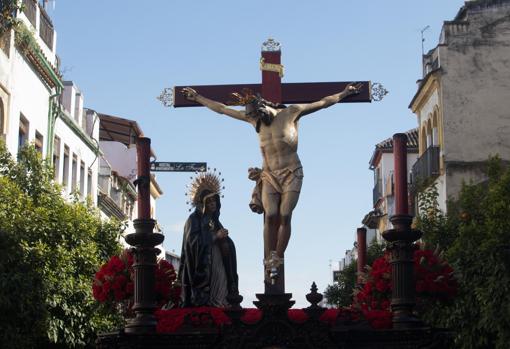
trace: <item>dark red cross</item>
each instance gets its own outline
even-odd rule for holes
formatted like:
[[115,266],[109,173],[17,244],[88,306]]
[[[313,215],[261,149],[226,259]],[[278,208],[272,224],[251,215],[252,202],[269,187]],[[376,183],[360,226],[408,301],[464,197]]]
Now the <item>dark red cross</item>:
[[[243,89],[248,89],[256,93],[260,93],[263,98],[275,103],[292,104],[308,103],[317,101],[327,96],[341,92],[351,82],[325,82],[303,83],[281,83],[281,75],[276,71],[262,70],[262,84],[209,85],[187,86],[175,86],[173,91],[174,101],[173,103],[174,107],[184,107],[201,106],[200,104],[187,100],[181,92],[184,87],[190,87],[196,90],[199,94],[212,100],[227,104],[233,100],[230,94],[235,92],[242,93]],[[350,103],[357,102],[371,102],[372,98],[371,93],[371,81],[361,81],[362,85],[361,93],[350,96],[341,101]],[[262,49],[261,56],[265,64],[280,66],[281,62],[281,50],[270,51]]]

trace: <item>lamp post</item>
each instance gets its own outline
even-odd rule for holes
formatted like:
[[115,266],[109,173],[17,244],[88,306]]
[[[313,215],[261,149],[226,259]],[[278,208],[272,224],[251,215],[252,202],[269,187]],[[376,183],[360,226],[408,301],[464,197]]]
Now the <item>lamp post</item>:
[[134,318],[129,320],[125,328],[125,333],[140,334],[155,333],[157,322],[153,312],[157,309],[155,298],[155,279],[156,257],[159,251],[155,246],[161,244],[164,238],[162,234],[153,232],[156,221],[151,219],[150,206],[150,138],[140,137],[137,141],[137,167],[138,177],[135,182],[138,190],[138,219],[134,220],[135,233],[130,234],[126,236],[127,243],[133,247],[134,262],[133,266],[134,272],[134,301],[133,310],[135,314]]
[[409,214],[408,209],[407,168],[407,135],[400,133],[393,135],[394,172],[395,184],[395,214],[389,219],[395,228],[384,231],[382,235],[385,240],[389,242],[388,247],[391,253],[392,293],[391,304],[391,308],[393,315],[393,324],[395,329],[401,329],[417,327],[422,325],[421,321],[413,315],[413,309],[416,303],[415,296],[414,260],[413,262],[414,250],[413,243],[421,237],[422,233],[419,231],[411,228],[412,218]]

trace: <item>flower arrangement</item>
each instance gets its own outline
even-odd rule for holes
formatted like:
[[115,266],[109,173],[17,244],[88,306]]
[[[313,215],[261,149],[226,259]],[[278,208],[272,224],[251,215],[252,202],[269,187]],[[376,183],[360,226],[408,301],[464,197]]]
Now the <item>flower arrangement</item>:
[[186,317],[189,319],[189,325],[193,327],[220,327],[223,325],[231,323],[230,319],[224,312],[223,308],[209,307],[196,307],[192,308],[186,308],[164,309],[157,310],[155,314],[157,321],[157,327],[156,329],[158,333],[171,333],[175,332],[181,328],[185,322]]
[[[128,310],[132,306],[134,293],[134,274],[133,267],[134,259],[131,251],[126,249],[118,256],[112,256],[108,262],[102,266],[95,275],[92,287],[94,297],[98,302],[107,304],[113,306],[122,304],[127,306]],[[155,273],[155,291],[157,304],[160,307],[170,302],[177,305],[180,295],[180,287],[175,283],[176,277],[176,273],[171,263],[162,259],[157,262]]]
[[252,325],[258,323],[262,318],[262,313],[259,309],[255,308],[247,308],[249,309],[245,309],[245,311],[243,315],[240,319],[243,323],[250,325]]
[[132,267],[133,263],[133,257],[129,250],[124,250],[120,256],[112,256],[108,262],[102,266],[98,272],[95,275],[92,288],[94,298],[101,303],[112,303],[125,301],[133,297],[134,288],[132,278],[133,271]]
[[[190,326],[197,328],[209,328],[214,327],[219,328],[225,325],[231,324],[231,320],[225,313],[223,308],[207,307],[198,307],[194,308],[186,308],[164,309],[156,311],[155,315],[157,319],[157,333],[172,333],[176,332],[183,327],[186,323]],[[356,321],[360,319],[355,312],[350,309],[326,309],[318,320],[333,326],[338,320],[345,321]],[[252,308],[246,308],[240,320],[245,324],[250,325],[254,325],[261,321],[263,314],[260,309]],[[310,318],[303,309],[289,309],[287,315],[289,320],[295,323],[304,323]]]
[[[391,328],[392,324],[392,317],[390,308],[391,290],[391,267],[389,261],[390,257],[388,253],[381,257],[375,260],[371,267],[367,267],[367,272],[361,277],[362,283],[355,292],[353,303],[353,307],[359,310],[373,328],[380,329]],[[439,252],[426,249],[422,246],[417,244],[414,253],[414,267],[416,283],[416,296],[418,306],[430,301],[446,301],[451,299],[456,295],[457,289],[457,284],[453,276],[453,270],[449,264],[444,260]]]
[[[261,320],[263,315],[262,311],[260,309],[252,308],[248,308],[244,310],[244,314],[240,319],[243,323],[251,325],[255,324]],[[303,309],[289,309],[287,313],[288,319],[293,322],[298,323],[303,323],[307,321],[309,317]]]
[[421,299],[426,298],[432,300],[452,300],[457,294],[458,285],[453,275],[453,268],[443,259],[441,254],[437,250],[435,251],[424,249],[417,249],[414,254],[414,260],[416,283],[416,293]]
[[162,306],[169,303],[171,301],[173,305],[178,305],[181,293],[181,288],[176,282],[177,275],[174,268],[172,264],[165,260],[162,259],[158,261],[155,272],[155,284],[156,300],[159,306]]
[[326,323],[330,326],[335,326],[338,322],[346,324],[354,323],[360,320],[359,311],[350,306],[345,308],[336,308],[326,309],[320,317],[319,321]]
[[309,317],[303,309],[289,309],[288,312],[288,317],[290,321],[297,323],[302,323],[306,322],[309,318]]
[[[361,277],[362,282],[355,292],[352,306],[348,308],[325,310],[319,321],[333,325],[339,321],[347,323],[356,322],[363,316],[374,329],[392,328],[392,316],[390,307],[391,291],[391,274],[390,257],[388,253],[374,261],[374,262]],[[448,301],[457,294],[457,284],[453,276],[453,270],[438,251],[427,250],[417,244],[414,253],[414,262],[417,303],[419,308],[430,301]],[[111,305],[128,305],[127,310],[131,308],[133,300],[133,255],[129,250],[125,250],[118,256],[114,256],[96,272],[92,288],[94,297],[99,302]],[[219,327],[232,323],[222,308],[202,307],[193,308],[158,309],[155,314],[158,321],[157,329],[158,333],[170,333],[178,331],[187,320],[192,327]],[[156,299],[160,308],[170,302],[177,304],[182,289],[175,283],[176,274],[172,265],[164,260],[159,260],[155,272],[156,281],[155,285]],[[255,324],[261,320],[262,312],[258,309],[246,309],[240,320],[246,324]],[[290,321],[300,323],[307,321],[308,316],[302,309],[290,309],[287,314]]]

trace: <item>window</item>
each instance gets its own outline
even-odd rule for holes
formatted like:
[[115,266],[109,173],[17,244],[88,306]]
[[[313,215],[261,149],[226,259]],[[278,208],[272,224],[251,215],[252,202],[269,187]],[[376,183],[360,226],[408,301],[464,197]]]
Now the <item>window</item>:
[[374,172],[374,181],[376,184],[381,181],[382,181],[381,174],[381,168],[379,167],[378,166]]
[[422,154],[426,151],[427,147],[427,141],[426,143],[427,137],[426,129],[425,125],[423,125],[421,131],[420,140],[421,150],[420,154]]
[[432,126],[432,143],[434,146],[438,146],[439,145],[439,141],[438,122],[438,114],[437,110],[435,110],[433,115]]
[[60,138],[56,135],[54,139],[53,150],[53,155],[52,159],[54,171],[54,180],[58,180],[59,175],[60,159]]
[[21,114],[20,119],[19,131],[18,146],[18,150],[19,150],[26,144],[28,140],[29,128],[29,123],[27,119]]
[[66,145],[64,145],[64,152],[63,171],[63,178],[62,183],[65,188],[68,188],[69,174],[69,167],[70,151],[68,146]]
[[394,182],[393,171],[390,171],[387,176],[386,175],[385,182],[384,195],[387,196],[392,196],[394,191]]
[[87,176],[87,195],[92,196],[92,172],[89,168]]
[[35,133],[35,147],[36,151],[40,153],[42,157],[43,151],[43,138],[42,134],[40,134],[37,130]]
[[80,163],[80,185],[80,196],[83,198],[85,194],[85,164],[82,160]]
[[427,122],[427,130],[426,147],[427,149],[433,145],[432,140],[432,130],[431,119],[429,118]]
[[78,166],[77,155],[75,154],[73,154],[72,161],[72,171],[71,186],[71,190],[74,191],[77,189],[77,184]]
[[5,123],[4,108],[3,101],[0,97],[0,135],[1,137],[4,133],[4,124]]

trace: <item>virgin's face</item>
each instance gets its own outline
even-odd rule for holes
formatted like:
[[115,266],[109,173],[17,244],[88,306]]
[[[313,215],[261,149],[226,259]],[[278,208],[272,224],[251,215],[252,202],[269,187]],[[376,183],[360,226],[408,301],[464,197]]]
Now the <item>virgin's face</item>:
[[217,205],[216,198],[214,197],[209,197],[211,198],[207,198],[205,202],[205,213],[210,214],[214,213],[217,209]]

